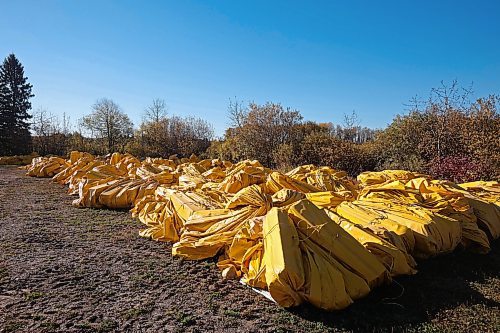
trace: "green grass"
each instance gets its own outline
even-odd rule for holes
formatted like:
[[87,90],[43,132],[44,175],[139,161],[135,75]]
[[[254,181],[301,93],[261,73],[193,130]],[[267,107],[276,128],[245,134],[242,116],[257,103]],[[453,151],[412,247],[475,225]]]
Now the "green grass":
[[55,331],[59,328],[60,324],[50,321],[46,321],[48,322],[43,322],[39,325],[44,328],[46,329],[44,330],[51,331]]
[[196,321],[192,315],[192,314],[175,309],[173,310],[168,310],[165,312],[166,316],[173,317],[177,322],[183,326],[189,326],[194,325]]
[[238,312],[230,309],[227,309],[223,311],[224,315],[231,317],[238,318],[242,315]]
[[75,327],[75,328],[83,330],[91,330],[92,328],[92,326],[90,324],[86,323],[79,323],[73,326]]
[[184,326],[190,326],[194,324],[195,322],[194,318],[190,315],[188,314],[184,314],[184,313],[177,317],[178,322],[182,324]]
[[135,308],[127,310],[123,315],[126,320],[136,318],[150,313],[153,310],[149,307],[138,307],[140,308]]
[[118,323],[116,321],[109,319],[104,319],[104,320],[100,322],[98,327],[97,328],[97,332],[103,333],[105,332],[109,332],[114,330],[118,327]]
[[3,332],[8,333],[17,331],[23,327],[23,325],[21,322],[17,322],[14,321],[6,323],[3,329]]
[[45,294],[41,292],[30,292],[25,294],[25,300],[30,302],[45,296]]

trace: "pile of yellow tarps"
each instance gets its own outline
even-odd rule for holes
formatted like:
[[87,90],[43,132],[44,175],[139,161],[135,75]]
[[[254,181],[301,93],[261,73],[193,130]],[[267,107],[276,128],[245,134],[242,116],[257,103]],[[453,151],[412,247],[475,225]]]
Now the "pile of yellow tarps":
[[450,182],[430,180],[425,178],[415,178],[405,185],[412,190],[419,191],[409,201],[410,204],[417,205],[459,221],[462,229],[462,245],[475,251],[485,253],[489,251],[490,247],[487,233],[480,228],[481,224],[474,213],[471,201],[475,200],[472,196],[468,198],[468,193],[454,184]]
[[306,200],[302,200],[286,209],[274,208],[266,216],[263,227],[264,251],[263,258],[266,283],[271,296],[282,306],[294,306],[306,301],[326,310],[332,310],[345,308],[355,300],[364,296],[369,293],[370,289],[390,280],[388,273],[384,266],[352,236],[328,217],[326,213]]
[[391,281],[392,276],[416,274],[416,257],[421,259],[452,251],[459,246],[482,253],[488,252],[491,240],[500,237],[500,188],[497,182],[473,182],[459,185],[404,170],[391,170],[361,173],[356,180],[349,178],[345,172],[326,167],[304,165],[285,173],[266,168],[257,161],[242,161],[236,164],[216,159],[199,160],[194,154],[188,158],[146,158],[143,162],[128,154],[115,153],[104,157],[96,157],[86,153],[72,152],[68,160],[53,158],[37,158],[27,167],[29,176],[52,177],[55,182],[68,185],[70,194],[79,196],[73,201],[77,207],[108,208],[129,208],[145,227],[139,235],[156,240],[172,242],[172,254],[193,260],[218,257],[218,266],[225,278],[237,278],[249,286],[267,290],[275,301],[286,307],[308,302],[327,310],[341,309],[369,293],[372,288]]
[[32,163],[27,167],[27,175],[37,177],[52,177],[62,170],[71,165],[63,159],[58,157],[37,157],[32,159]]
[[500,184],[495,181],[485,182],[487,181],[478,181],[476,182],[472,182],[459,184],[459,186],[463,188],[469,192],[473,195],[482,199],[500,206]]
[[287,173],[287,176],[300,181],[304,181],[313,186],[321,191],[326,191],[348,193],[349,191],[354,199],[357,193],[357,188],[354,182],[350,179],[348,177],[346,172],[335,170],[329,167],[316,167],[313,165],[306,165],[294,169]]
[[397,180],[405,182],[409,181],[412,179],[420,177],[425,177],[425,175],[404,170],[386,170],[378,172],[364,172],[358,175],[357,178],[362,187],[371,185],[382,184],[388,182]]
[[27,169],[27,166],[32,163],[33,158],[39,157],[37,153],[33,153],[29,155],[26,155],[4,156],[0,157],[0,165],[14,165],[21,166],[18,168],[23,169]]
[[392,276],[403,275],[410,275],[416,273],[416,263],[412,256],[409,255],[401,239],[394,239],[398,236],[383,235],[378,229],[378,235],[376,230],[356,224],[342,217],[334,212],[329,210],[325,210],[328,216],[345,230],[359,242],[381,262]]
[[252,185],[241,190],[228,201],[223,209],[218,210],[214,212],[210,211],[200,211],[186,219],[179,242],[174,244],[172,250],[172,254],[198,260],[213,257],[223,248],[231,244],[235,235],[243,226],[246,221],[252,218],[265,215],[271,206],[271,199],[269,195],[264,193],[260,187],[256,185]]

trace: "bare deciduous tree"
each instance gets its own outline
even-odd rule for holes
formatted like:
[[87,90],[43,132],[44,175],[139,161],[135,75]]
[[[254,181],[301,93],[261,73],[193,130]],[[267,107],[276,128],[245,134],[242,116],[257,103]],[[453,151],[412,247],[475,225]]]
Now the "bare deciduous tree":
[[228,114],[230,121],[230,126],[233,127],[241,127],[248,114],[248,108],[244,107],[242,102],[235,99],[234,101],[230,99],[229,102],[228,110]]
[[146,108],[145,113],[145,121],[148,122],[159,122],[164,119],[166,118],[167,112],[167,107],[165,101],[162,99],[157,98],[153,100],[151,105]]
[[35,135],[39,136],[43,136],[43,137],[52,135],[52,134],[60,132],[59,122],[57,118],[42,107],[39,107],[33,114],[32,124],[32,128]]
[[89,131],[92,137],[99,139],[105,139],[108,154],[118,149],[119,145],[122,149],[133,133],[133,124],[127,115],[121,111],[120,107],[110,99],[104,98],[97,101],[92,107],[92,113],[82,118],[82,126]]
[[61,128],[61,124],[59,118],[41,107],[34,112],[32,120],[32,128],[34,136],[32,140],[33,144],[33,149],[41,155],[52,154],[61,155],[65,153],[66,143],[66,136]]

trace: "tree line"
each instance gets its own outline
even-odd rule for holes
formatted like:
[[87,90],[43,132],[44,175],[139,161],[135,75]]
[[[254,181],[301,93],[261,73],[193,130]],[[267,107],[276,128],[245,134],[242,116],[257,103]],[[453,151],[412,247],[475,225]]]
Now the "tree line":
[[96,154],[105,154],[116,151],[128,152],[140,157],[153,157],[188,156],[194,153],[203,157],[226,159],[236,161],[243,159],[257,159],[267,166],[286,170],[301,164],[327,165],[354,175],[366,170],[403,169],[416,171],[455,181],[479,179],[498,179],[500,172],[500,115],[498,111],[500,98],[497,94],[472,100],[471,89],[464,89],[455,82],[433,89],[426,100],[413,100],[405,113],[396,116],[385,129],[376,130],[361,126],[355,112],[345,115],[343,124],[319,123],[303,119],[299,110],[285,107],[278,103],[255,104],[231,100],[228,107],[230,126],[222,137],[216,138],[211,124],[200,118],[178,116],[169,114],[164,100],[156,99],[145,109],[141,124],[135,129],[131,120],[113,100],[105,98],[97,100],[90,113],[78,121],[75,129],[66,115],[60,119],[41,108],[29,114],[31,107],[29,100],[33,95],[22,66],[14,55],[8,55],[0,69],[0,155],[24,154],[35,151],[42,155],[64,155],[73,150],[87,151]]

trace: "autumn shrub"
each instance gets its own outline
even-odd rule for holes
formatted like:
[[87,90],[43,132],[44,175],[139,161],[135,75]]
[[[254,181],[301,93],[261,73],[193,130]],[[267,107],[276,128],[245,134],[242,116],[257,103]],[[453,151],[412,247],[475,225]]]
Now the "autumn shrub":
[[428,165],[428,173],[435,178],[440,179],[446,179],[458,183],[482,179],[486,172],[487,166],[477,161],[474,161],[471,157],[463,155],[458,155],[454,156],[447,156],[443,158],[436,158],[430,161]]

